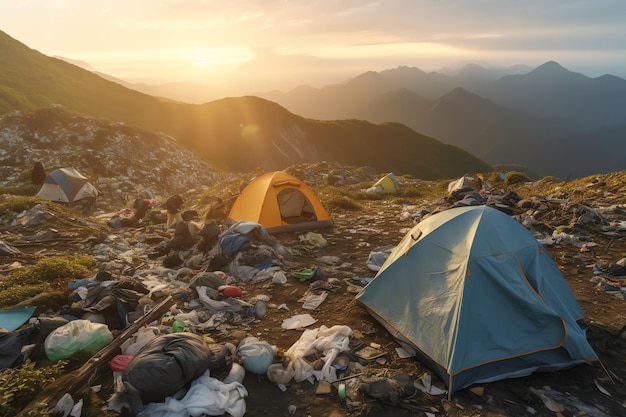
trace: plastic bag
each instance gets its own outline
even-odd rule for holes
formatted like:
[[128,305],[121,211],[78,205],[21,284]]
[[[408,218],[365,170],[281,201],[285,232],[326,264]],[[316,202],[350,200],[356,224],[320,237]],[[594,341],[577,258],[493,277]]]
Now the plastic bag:
[[247,371],[260,375],[265,374],[268,368],[272,363],[274,358],[274,350],[268,342],[262,341],[255,337],[247,337],[242,339],[238,346],[237,355],[241,360],[244,367]]
[[368,259],[366,262],[366,264],[370,270],[375,272],[379,271],[389,256],[394,247],[393,245],[384,245],[386,246],[379,247],[370,252]]
[[284,367],[282,363],[277,363],[269,366],[266,374],[269,380],[277,384],[281,384],[286,385],[293,378],[295,373],[293,369],[289,369]]
[[172,333],[159,336],[142,348],[124,370],[122,377],[125,386],[123,394],[127,397],[132,412],[140,411],[140,401],[144,404],[163,401],[167,397],[173,395],[203,374],[208,368],[213,357],[213,353],[203,338],[196,334],[185,332],[181,333]]
[[110,343],[113,339],[113,335],[105,324],[95,323],[88,320],[74,320],[56,329],[48,335],[45,341],[45,352],[48,358],[53,362],[62,359],[68,358],[78,352],[83,352],[94,353]]
[[287,278],[283,271],[279,271],[281,270],[274,272],[272,280],[273,283],[286,284],[287,282]]
[[328,293],[324,291],[319,294],[314,294],[308,297],[302,306],[303,309],[314,310],[318,308],[324,301],[327,297]]
[[159,333],[159,329],[156,327],[140,327],[137,331],[133,336],[121,345],[122,352],[126,355],[134,356],[147,344],[151,341],[156,338]]
[[190,387],[183,398],[178,400],[170,396],[160,403],[153,402],[147,405],[144,410],[137,414],[138,417],[182,417],[206,415],[213,416],[220,416],[226,413],[233,417],[243,417],[246,413],[245,397],[249,395],[242,383],[234,382],[226,384],[210,376],[210,372],[207,372],[192,382]]
[[322,248],[326,247],[328,244],[327,240],[320,234],[312,232],[307,233],[299,236],[299,242],[311,245],[315,247]]

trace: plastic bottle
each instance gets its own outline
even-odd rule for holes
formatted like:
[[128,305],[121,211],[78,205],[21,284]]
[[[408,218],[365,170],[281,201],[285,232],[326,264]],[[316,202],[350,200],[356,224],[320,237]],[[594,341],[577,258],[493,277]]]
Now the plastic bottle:
[[261,300],[259,300],[255,302],[254,306],[255,314],[260,318],[265,317],[265,316],[267,312],[267,307],[265,301]]
[[338,387],[338,395],[341,400],[342,400],[346,398],[346,386],[344,383],[340,383]]
[[124,390],[124,384],[122,379],[122,375],[124,370],[128,364],[133,360],[133,356],[129,355],[117,355],[110,361],[110,367],[113,372],[113,376],[114,388],[115,392],[120,392]]

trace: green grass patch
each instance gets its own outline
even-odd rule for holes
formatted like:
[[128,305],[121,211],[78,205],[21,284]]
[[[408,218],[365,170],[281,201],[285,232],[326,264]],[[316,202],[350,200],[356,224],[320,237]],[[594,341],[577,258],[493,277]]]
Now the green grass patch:
[[328,209],[332,211],[333,210],[360,211],[364,208],[361,205],[345,196],[335,196],[327,199],[325,204]]
[[39,190],[40,186],[36,185],[28,184],[30,185],[16,186],[8,186],[0,187],[0,195],[5,194],[20,196],[34,196]]
[[79,255],[68,257],[55,256],[41,259],[34,265],[17,270],[0,281],[0,308],[7,308],[32,297],[46,293],[50,294],[38,304],[38,309],[42,311],[49,309],[56,310],[66,303],[69,295],[68,282],[91,277],[95,271],[96,263],[91,257]]
[[[60,376],[64,373],[64,369],[68,361],[59,361],[49,366],[42,367],[38,367],[32,362],[28,360],[21,367],[15,368],[10,368],[0,371],[0,417],[14,417],[40,393],[42,389],[51,384]],[[53,416],[53,407],[45,404],[41,404],[32,409],[29,415],[46,416]]]
[[512,185],[519,184],[527,182],[531,182],[533,181],[529,176],[524,173],[517,171],[511,171],[506,174],[506,176],[505,183],[508,185]]
[[11,220],[18,214],[24,211],[29,210],[33,207],[42,202],[41,198],[32,196],[4,195],[0,200],[0,219],[5,220]]

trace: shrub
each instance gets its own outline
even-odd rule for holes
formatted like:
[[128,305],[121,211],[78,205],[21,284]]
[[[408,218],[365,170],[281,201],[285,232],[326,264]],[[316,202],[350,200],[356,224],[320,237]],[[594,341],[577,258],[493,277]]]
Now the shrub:
[[40,198],[31,196],[31,197],[10,195],[0,201],[0,219],[5,219],[12,220],[17,214],[30,209],[43,201]]
[[403,192],[403,196],[409,198],[417,198],[424,197],[428,192],[413,185],[409,185],[404,188]]
[[7,194],[21,196],[32,196],[36,194],[39,189],[38,185],[28,184],[30,185],[16,186],[12,187],[8,186],[4,187],[0,187],[0,194]]
[[392,204],[403,205],[418,205],[422,200],[422,199],[414,197],[410,198],[404,197],[396,197],[391,200]]
[[525,174],[521,172],[515,171],[513,171],[506,174],[506,178],[505,181],[507,185],[511,185],[518,184],[526,182],[530,182],[533,180]]
[[16,271],[14,276],[18,283],[25,284],[36,284],[44,282],[50,282],[60,279],[81,279],[91,275],[91,271],[96,265],[94,260],[87,256],[78,255],[71,257],[65,257],[59,256],[44,258],[37,262],[34,266]]
[[345,196],[334,196],[327,200],[326,201],[326,205],[329,209],[334,210],[339,210],[358,211],[362,209],[362,208],[359,204]]
[[9,308],[25,300],[40,294],[46,293],[50,290],[50,286],[48,283],[44,283],[33,285],[27,285],[14,283],[11,285],[5,285],[9,282],[2,282],[0,289],[0,308]]
[[[42,389],[56,380],[63,372],[67,362],[62,360],[57,362],[50,366],[37,368],[33,362],[27,360],[20,368],[11,368],[0,371],[0,417],[13,417],[26,405],[30,403]],[[53,410],[42,404],[38,406],[36,411],[38,416],[52,416]]]

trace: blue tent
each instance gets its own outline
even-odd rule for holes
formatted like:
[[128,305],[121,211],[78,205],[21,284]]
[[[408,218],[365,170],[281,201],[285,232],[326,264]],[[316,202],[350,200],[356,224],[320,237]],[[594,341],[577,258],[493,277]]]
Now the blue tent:
[[449,209],[426,218],[406,234],[387,259],[373,280],[356,296],[357,302],[385,327],[403,348],[414,354],[437,374],[448,386],[448,395],[477,383],[485,383],[508,378],[525,376],[536,371],[551,371],[568,368],[586,362],[598,361],[598,357],[586,339],[586,330],[582,310],[557,266],[545,249],[525,227],[509,216],[489,206],[470,206]]

